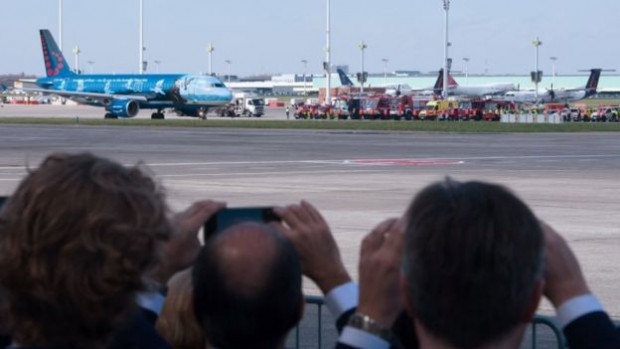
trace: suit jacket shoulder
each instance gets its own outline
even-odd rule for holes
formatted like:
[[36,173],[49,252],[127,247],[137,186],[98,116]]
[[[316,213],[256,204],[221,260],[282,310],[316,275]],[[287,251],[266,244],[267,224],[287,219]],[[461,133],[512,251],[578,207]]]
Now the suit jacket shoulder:
[[564,328],[564,332],[568,346],[572,349],[620,349],[620,333],[606,313],[601,311],[597,311],[585,315],[578,318],[570,323]]

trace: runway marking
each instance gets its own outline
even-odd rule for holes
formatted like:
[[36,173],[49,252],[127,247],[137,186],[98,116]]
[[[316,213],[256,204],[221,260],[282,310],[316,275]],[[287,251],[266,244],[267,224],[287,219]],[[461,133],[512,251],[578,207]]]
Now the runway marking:
[[24,165],[24,166],[19,165],[21,166],[0,166],[0,170],[26,170],[31,168]]
[[203,176],[201,177],[218,176],[225,176],[248,175],[278,175],[301,174],[312,175],[316,174],[347,173],[361,173],[384,172],[389,172],[389,170],[338,170],[316,171],[288,171],[266,172],[248,172],[226,173],[207,173],[185,174],[177,174],[161,175],[157,175],[157,177],[171,178],[192,177]]
[[420,160],[398,159],[384,159],[382,160],[355,160],[345,161],[345,164],[361,165],[372,166],[422,166],[445,165],[452,165],[463,164],[465,161],[449,160],[437,160],[433,159],[427,160]]
[[[468,157],[450,157],[428,158],[412,158],[390,159],[377,158],[355,159],[342,159],[338,160],[334,159],[294,160],[275,160],[253,161],[221,161],[205,162],[151,163],[145,162],[145,166],[156,167],[191,166],[198,166],[202,165],[206,166],[215,165],[241,165],[294,164],[338,164],[349,163],[355,161],[413,161],[456,161],[479,160],[508,160],[531,159],[576,159],[609,158],[615,158],[620,157],[620,154],[596,154],[586,155],[541,155],[507,156]],[[136,165],[133,163],[125,165],[130,166]]]

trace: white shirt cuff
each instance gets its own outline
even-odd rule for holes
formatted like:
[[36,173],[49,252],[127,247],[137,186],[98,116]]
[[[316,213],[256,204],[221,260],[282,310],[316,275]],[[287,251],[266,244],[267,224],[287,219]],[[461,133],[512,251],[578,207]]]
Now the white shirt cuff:
[[161,294],[157,292],[142,292],[138,294],[136,301],[139,306],[143,308],[153,312],[159,316],[163,308],[165,300],[165,297]]
[[359,329],[348,326],[346,326],[341,334],[339,339],[339,343],[345,344],[351,346],[355,348],[366,349],[390,349],[390,343],[379,337]]
[[357,284],[351,281],[334,288],[325,296],[325,303],[334,319],[338,319],[342,314],[351,309],[357,307],[359,300],[359,288]]
[[604,310],[598,299],[591,294],[585,294],[587,295],[578,296],[563,303],[556,311],[559,325],[563,328],[565,327],[573,321],[580,317],[590,313]]

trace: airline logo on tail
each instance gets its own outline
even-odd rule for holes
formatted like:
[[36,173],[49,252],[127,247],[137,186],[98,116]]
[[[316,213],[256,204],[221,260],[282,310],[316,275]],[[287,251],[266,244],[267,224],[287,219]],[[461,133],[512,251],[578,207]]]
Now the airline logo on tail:
[[[444,73],[443,69],[440,69],[438,75],[437,79],[433,88],[436,94],[441,94],[443,90],[443,83]],[[451,74],[449,74],[448,77],[448,88],[453,88],[458,86],[458,84]]]
[[342,85],[345,86],[350,86],[350,87],[354,86],[354,84],[344,72],[342,69],[337,69],[338,74]]
[[40,30],[40,34],[43,52],[46,73],[48,77],[75,75],[70,69],[62,53],[56,44],[49,30]]
[[592,95],[596,93],[601,73],[602,69],[591,69],[591,73],[586,85],[586,95],[588,96]]
[[448,76],[448,87],[456,87],[459,85],[450,73]]

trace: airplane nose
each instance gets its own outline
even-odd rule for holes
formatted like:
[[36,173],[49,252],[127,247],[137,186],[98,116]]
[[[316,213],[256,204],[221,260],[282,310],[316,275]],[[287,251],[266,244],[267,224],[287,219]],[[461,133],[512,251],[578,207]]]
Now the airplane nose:
[[223,99],[224,99],[228,102],[232,101],[233,95],[231,90],[226,88],[224,90],[223,88],[222,95]]

